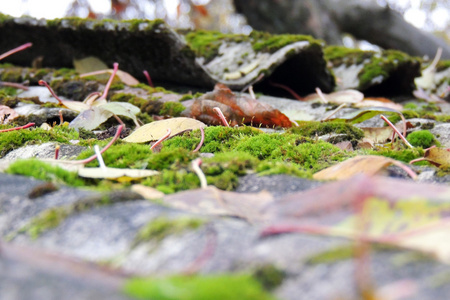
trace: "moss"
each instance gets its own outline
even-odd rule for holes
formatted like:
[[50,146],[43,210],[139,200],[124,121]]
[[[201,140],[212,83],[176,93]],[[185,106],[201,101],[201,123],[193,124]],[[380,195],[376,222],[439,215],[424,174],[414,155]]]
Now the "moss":
[[270,264],[266,264],[257,267],[253,272],[253,277],[267,290],[272,290],[281,285],[286,276],[286,274],[274,265]]
[[[407,148],[409,149],[403,149],[395,150],[389,149],[371,150],[366,152],[366,154],[373,155],[379,155],[392,158],[396,160],[402,161],[408,163],[412,160],[418,158],[423,157],[424,153],[423,149],[419,148],[415,148],[411,149]],[[420,163],[420,162],[416,164],[418,165],[423,164],[427,164],[424,162]]]
[[142,184],[148,186],[153,187],[162,192],[166,194],[169,194],[184,190],[194,189],[200,187],[200,182],[197,175],[184,169],[178,170],[162,170],[159,175],[149,177],[141,182]]
[[309,170],[304,169],[295,164],[291,163],[287,163],[279,161],[268,161],[266,162],[261,162],[256,169],[256,170],[260,176],[267,176],[269,175],[284,174],[304,178],[312,178],[313,172]]
[[[55,142],[68,144],[70,140],[74,140],[79,138],[78,133],[73,129],[62,126],[56,126],[51,130],[47,131],[43,129],[39,128],[31,129],[25,129],[7,132],[0,133],[0,157],[4,156],[9,152],[25,145],[32,144],[39,144],[51,141]],[[10,128],[13,126],[6,126],[2,125],[0,129]]]
[[3,97],[12,96],[16,96],[17,94],[17,89],[16,89],[12,87],[1,87],[0,89],[0,93],[2,96]]
[[37,216],[32,219],[28,224],[19,230],[19,232],[24,232],[29,235],[32,239],[36,239],[44,232],[51,229],[55,228],[60,225],[61,222],[66,219],[69,214],[70,216],[70,210],[66,207],[56,207],[44,211]]
[[34,159],[30,159],[26,160],[18,160],[10,164],[5,172],[7,173],[28,176],[33,177],[37,179],[54,182],[55,183],[63,183],[72,186],[85,186],[86,182],[82,179],[78,177],[77,173],[68,171],[57,166],[53,166],[41,161]]
[[0,90],[0,105],[9,106],[7,107],[13,108],[19,103],[19,99],[16,97],[7,95],[7,93],[2,90],[4,89]]
[[341,246],[319,253],[315,254],[306,259],[305,263],[312,265],[321,264],[328,264],[333,263],[339,261],[351,259],[355,256],[354,249],[354,245],[345,245]]
[[161,109],[159,112],[159,115],[167,115],[175,117],[181,116],[180,115],[186,108],[184,105],[178,102],[164,102]]
[[342,64],[346,64],[347,66],[352,65],[357,65],[363,63],[366,59],[370,59],[374,53],[373,51],[364,51],[359,49],[349,48],[342,46],[328,46],[323,49],[325,59],[331,62],[335,68]]
[[299,122],[299,126],[290,128],[288,132],[312,138],[323,135],[332,133],[337,134],[344,134],[347,141],[356,142],[364,137],[364,132],[360,129],[350,124],[334,122],[321,122],[311,121],[309,122]]
[[420,147],[424,149],[431,147],[432,145],[436,145],[439,146],[440,144],[436,139],[432,133],[427,130],[418,130],[420,131],[415,131],[411,133],[407,136],[407,139],[411,144],[412,145],[416,147]]
[[185,35],[186,40],[198,57],[203,57],[208,61],[218,55],[219,47],[225,42],[230,42],[238,43],[246,41],[250,42],[254,51],[259,52],[267,52],[272,53],[290,44],[300,41],[306,41],[317,44],[321,44],[322,42],[306,35],[296,35],[290,34],[274,35],[266,32],[254,31],[249,35],[237,34],[226,34],[215,31],[197,30],[189,33]]
[[373,55],[369,62],[370,63],[365,64],[363,68],[358,75],[360,81],[359,88],[364,89],[371,85],[374,78],[381,77],[383,80],[389,77],[389,76],[398,66],[407,62],[411,62],[415,60],[406,54],[400,51],[396,50],[386,50],[382,52],[382,55]]
[[170,219],[165,216],[159,216],[148,223],[141,228],[136,235],[134,243],[136,246],[136,244],[150,241],[154,241],[158,242],[169,236],[174,235],[180,234],[188,231],[197,229],[203,225],[205,221],[199,218],[185,217]]
[[267,292],[264,291],[258,281],[248,274],[242,274],[233,274],[211,275],[196,275],[176,276],[164,278],[138,278],[129,280],[125,285],[124,290],[126,294],[136,299],[169,300],[176,300],[180,299],[187,300],[208,300],[212,299],[217,300],[233,299],[248,300],[263,300],[276,299]]

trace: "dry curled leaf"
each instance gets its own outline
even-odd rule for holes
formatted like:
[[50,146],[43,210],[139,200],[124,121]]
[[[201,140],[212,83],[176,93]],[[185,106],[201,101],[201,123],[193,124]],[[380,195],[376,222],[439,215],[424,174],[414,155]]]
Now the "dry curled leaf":
[[450,149],[440,148],[436,147],[432,147],[425,150],[424,156],[423,158],[414,160],[409,163],[412,163],[425,160],[438,167],[443,166],[450,166]]
[[197,120],[191,118],[179,117],[180,118],[175,118],[157,121],[152,122],[144,125],[137,129],[124,139],[124,141],[134,143],[143,143],[151,141],[155,141],[166,135],[167,129],[171,129],[171,133],[169,137],[171,137],[185,131],[198,129],[207,127],[204,123]]
[[[395,165],[400,167],[405,170],[407,167],[400,162],[390,158],[382,156],[368,155],[363,155],[361,156],[357,156],[318,172],[313,175],[313,178],[317,180],[333,180],[335,179],[340,180],[349,178],[354,176],[358,174],[363,174],[371,176],[377,174],[384,169],[390,165]],[[411,177],[415,178],[416,174],[410,170],[407,171]]]
[[222,125],[221,121],[213,110],[214,107],[219,107],[230,124],[232,126],[245,124],[269,126],[291,127],[292,124],[288,117],[268,104],[260,102],[247,96],[239,95],[234,94],[228,87],[223,84],[216,84],[214,91],[205,94],[194,101],[192,105],[183,111],[182,115],[198,119],[212,125]]
[[[337,104],[350,103],[356,103],[361,102],[364,98],[364,94],[359,91],[350,89],[339,91],[333,93],[327,94],[323,93],[323,95],[326,101],[329,102]],[[321,99],[321,98],[317,93],[309,95],[303,100],[308,101],[318,100]]]

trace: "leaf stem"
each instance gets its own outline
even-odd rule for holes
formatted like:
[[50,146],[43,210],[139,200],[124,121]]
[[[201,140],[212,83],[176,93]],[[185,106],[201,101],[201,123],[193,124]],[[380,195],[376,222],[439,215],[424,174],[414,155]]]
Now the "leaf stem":
[[[117,129],[116,133],[112,140],[99,152],[102,154],[120,137],[121,130],[122,132],[123,126],[121,125],[119,125]],[[88,158],[83,160],[73,161],[73,163],[80,164],[86,164],[96,159],[97,158],[97,154],[94,154],[94,155]]]
[[194,153],[199,151],[202,146],[203,145],[205,136],[204,131],[202,127],[200,127],[201,137],[200,143],[197,146],[193,151]]
[[202,160],[199,158],[192,160],[192,168],[199,178],[201,187],[203,189],[207,188],[207,181],[205,176],[200,167]]
[[30,89],[26,86],[21,84],[10,82],[0,82],[0,86],[6,86],[15,88],[24,90],[28,90]]
[[161,141],[163,141],[169,137],[171,133],[171,129],[169,128],[167,128],[167,133],[153,144],[150,149],[152,150],[157,146],[163,142]]
[[63,100],[59,98],[53,90],[46,81],[42,80],[40,80],[39,79],[38,84],[42,86],[46,86],[47,88],[55,99],[59,102],[60,105],[64,105],[63,102]]
[[147,70],[144,70],[143,73],[147,80],[149,86],[154,87],[153,83],[149,74]]
[[269,84],[275,87],[277,87],[283,89],[288,92],[296,99],[300,101],[305,101],[305,99],[297,94],[294,90],[287,86],[283,84],[276,83],[271,81],[269,81]]
[[116,61],[113,65],[113,72],[112,72],[110,77],[105,87],[104,91],[102,95],[99,99],[99,100],[104,99],[106,99],[108,93],[113,80],[118,70],[118,67],[119,65]]
[[[414,148],[406,139],[396,127],[383,115],[381,115],[381,119],[383,119],[397,134],[404,142],[408,147],[413,148]],[[406,122],[405,125],[406,127]]]

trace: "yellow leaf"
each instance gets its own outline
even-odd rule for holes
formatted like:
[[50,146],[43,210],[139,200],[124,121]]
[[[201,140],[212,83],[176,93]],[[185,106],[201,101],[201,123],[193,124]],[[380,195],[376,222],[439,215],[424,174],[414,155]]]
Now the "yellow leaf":
[[136,179],[147,177],[159,174],[159,172],[154,170],[131,169],[111,168],[107,167],[105,168],[83,168],[78,171],[78,175],[82,177],[89,178],[101,178],[112,179],[120,181],[130,181]]
[[165,120],[157,121],[150,123],[144,125],[137,129],[127,137],[123,140],[127,142],[136,143],[143,143],[157,140],[164,136],[167,132],[167,129],[170,128],[171,132],[170,137],[171,137],[185,131],[189,130],[193,130],[206,127],[205,124],[197,120],[191,118],[179,117]]

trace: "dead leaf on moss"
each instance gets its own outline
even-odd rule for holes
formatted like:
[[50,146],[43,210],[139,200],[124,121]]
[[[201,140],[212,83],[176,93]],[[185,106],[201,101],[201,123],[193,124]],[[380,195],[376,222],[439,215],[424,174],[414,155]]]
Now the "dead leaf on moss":
[[409,162],[412,163],[425,160],[438,167],[443,166],[450,166],[450,149],[441,148],[435,147],[431,147],[426,150],[423,158],[413,160],[413,161]]
[[262,208],[273,201],[273,196],[269,193],[264,191],[259,193],[239,193],[224,191],[220,190],[213,186],[207,186],[206,188],[187,191],[165,196],[163,202],[173,207],[188,211],[195,213],[204,214],[234,216],[242,218],[253,222],[263,220],[261,212]]
[[212,92],[207,93],[194,101],[190,107],[183,111],[182,116],[186,116],[198,119],[212,125],[221,125],[222,123],[217,115],[213,110],[214,107],[219,107],[231,126],[246,124],[269,126],[291,127],[292,124],[288,117],[270,105],[265,103],[260,102],[247,96],[234,94],[228,87],[223,84],[218,83]]
[[376,143],[385,143],[393,137],[393,130],[392,128],[387,126],[388,127],[371,127],[361,128],[364,132],[364,136],[366,140],[367,141],[373,144]]
[[[400,162],[396,160],[386,157],[382,156],[368,155],[364,155],[360,156],[357,156],[318,172],[313,175],[313,178],[317,180],[340,180],[349,178],[354,176],[358,174],[363,174],[371,176],[379,173],[383,170],[390,165],[395,165],[400,167],[405,170],[407,167]],[[415,178],[416,174],[412,172],[407,171],[409,175]]]
[[129,169],[115,168],[106,167],[104,168],[82,168],[78,170],[78,175],[85,178],[102,179],[104,178],[116,180],[121,182],[125,182],[147,177],[152,176],[159,174],[159,172],[154,170],[133,169]]
[[151,141],[155,141],[166,135],[168,129],[172,130],[169,138],[182,132],[189,130],[193,130],[203,128],[207,126],[202,122],[191,118],[179,117],[177,118],[168,119],[164,120],[156,121],[146,124],[137,129],[124,139],[124,141],[134,143],[143,143]]
[[132,191],[142,196],[144,199],[149,200],[156,200],[161,199],[163,198],[165,194],[154,188],[146,186],[139,184],[135,184],[131,186],[131,191]]

